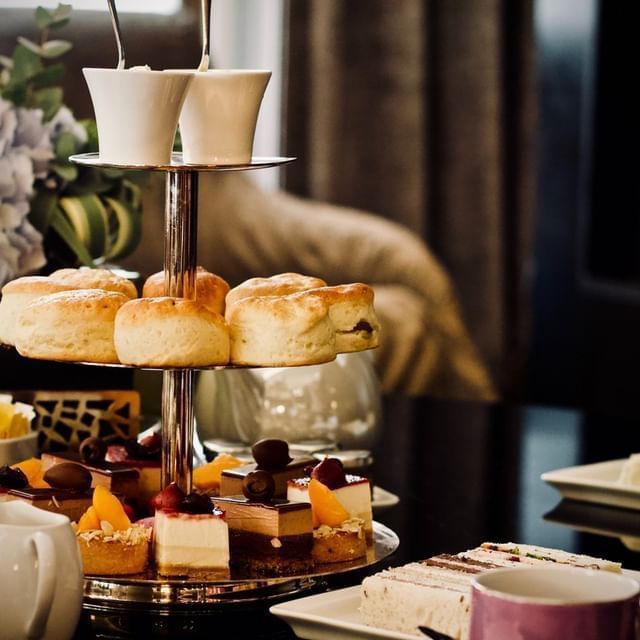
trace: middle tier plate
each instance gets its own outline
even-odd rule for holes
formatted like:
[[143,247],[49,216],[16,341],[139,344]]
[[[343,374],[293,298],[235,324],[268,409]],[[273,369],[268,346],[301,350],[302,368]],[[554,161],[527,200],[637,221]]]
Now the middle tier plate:
[[240,164],[191,164],[185,163],[181,152],[172,152],[170,163],[157,165],[143,165],[114,163],[101,160],[98,152],[72,155],[68,159],[77,165],[109,169],[176,172],[205,172],[242,171],[275,167],[293,162],[296,157],[253,157],[248,163]]
[[369,548],[365,558],[348,562],[321,565],[314,571],[306,574],[269,577],[234,576],[215,580],[191,579],[175,579],[158,577],[152,569],[143,575],[131,576],[86,576],[84,583],[85,608],[92,609],[127,608],[143,608],[147,611],[180,610],[205,611],[234,604],[248,604],[252,602],[266,602],[324,586],[341,578],[347,578],[349,574],[371,568],[391,555],[399,547],[399,538],[391,529],[374,521],[374,543]]

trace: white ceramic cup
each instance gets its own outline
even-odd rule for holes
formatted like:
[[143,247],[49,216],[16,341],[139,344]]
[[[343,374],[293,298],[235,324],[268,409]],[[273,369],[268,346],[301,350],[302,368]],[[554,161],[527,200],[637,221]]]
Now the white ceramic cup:
[[14,640],[27,639],[65,640],[73,636],[81,611],[83,588],[83,577],[81,561],[75,535],[66,516],[45,511],[18,500],[0,503],[0,640]]
[[471,614],[469,640],[636,640],[636,625],[638,621],[640,584],[630,577],[606,571],[553,567],[543,568],[515,568],[499,569],[480,574],[474,578],[472,585]]
[[182,109],[179,121],[184,161],[190,164],[223,165],[247,164],[251,160],[256,126],[262,99],[271,75],[271,71],[259,70],[231,70],[216,69],[195,73]]
[[155,71],[142,68],[115,69],[84,68],[83,72],[88,86],[94,109],[98,133],[99,157],[101,161],[115,164],[145,166],[165,165],[170,162],[178,119],[188,88],[193,76],[194,71],[178,70]]

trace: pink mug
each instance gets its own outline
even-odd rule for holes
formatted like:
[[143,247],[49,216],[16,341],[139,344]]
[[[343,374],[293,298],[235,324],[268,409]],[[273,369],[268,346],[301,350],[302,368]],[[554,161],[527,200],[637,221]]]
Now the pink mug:
[[471,614],[469,640],[637,640],[640,584],[630,577],[606,571],[554,567],[524,568],[499,569],[480,574],[474,578],[472,585]]

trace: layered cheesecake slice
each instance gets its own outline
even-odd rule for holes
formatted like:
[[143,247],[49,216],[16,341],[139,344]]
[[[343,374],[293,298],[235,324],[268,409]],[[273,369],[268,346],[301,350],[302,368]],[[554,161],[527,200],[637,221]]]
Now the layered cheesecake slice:
[[[371,542],[373,538],[373,524],[370,483],[367,478],[344,473],[343,465],[337,458],[327,458],[311,470],[311,475],[328,487],[347,513],[350,519],[358,519],[362,521],[367,541]],[[311,502],[309,495],[309,487],[311,476],[289,480],[287,486],[287,499],[296,502]]]
[[159,575],[174,576],[218,577],[228,574],[229,564],[229,532],[224,512],[216,508],[208,497],[198,494],[185,495],[175,484],[169,484],[154,500],[156,506],[154,528],[154,558]]

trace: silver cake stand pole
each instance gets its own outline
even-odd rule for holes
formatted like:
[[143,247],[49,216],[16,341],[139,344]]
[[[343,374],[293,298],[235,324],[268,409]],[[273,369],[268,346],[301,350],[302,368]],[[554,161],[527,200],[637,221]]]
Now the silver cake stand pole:
[[[165,214],[164,277],[164,292],[166,296],[195,299],[196,295],[197,227],[198,171],[167,171]],[[162,431],[162,487],[174,481],[186,494],[191,491],[194,422],[193,403],[194,369],[175,369],[163,371],[161,419]]]

